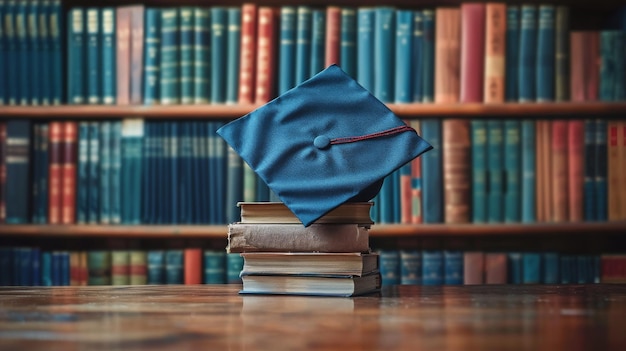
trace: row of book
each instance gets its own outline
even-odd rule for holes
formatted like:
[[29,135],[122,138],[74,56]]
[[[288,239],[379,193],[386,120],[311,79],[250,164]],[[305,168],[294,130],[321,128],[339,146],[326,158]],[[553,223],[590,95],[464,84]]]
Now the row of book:
[[[388,6],[360,7],[262,6],[248,2],[241,6],[179,7],[155,8],[136,5],[113,7],[73,7],[65,14],[59,0],[7,1],[0,3],[6,29],[0,41],[5,46],[0,52],[5,79],[0,80],[0,102],[15,105],[41,105],[66,102],[72,104],[133,104],[260,103],[266,102],[332,64],[337,64],[383,102],[534,102],[578,100],[587,88],[599,91],[599,99],[606,101],[624,100],[626,82],[623,54],[625,22],[618,20],[603,31],[585,32],[571,30],[569,7],[546,4],[508,5],[504,3],[464,3],[457,7],[441,7],[430,9],[402,9]],[[581,80],[584,75],[593,76],[592,80]]]
[[235,254],[227,255],[225,251],[196,248],[149,250],[103,250],[71,251],[59,250],[49,251],[34,247],[21,247],[0,247],[0,286],[18,285],[23,286],[64,286],[87,285],[132,285],[155,284],[214,284],[241,283],[239,275],[243,265],[243,258]]
[[[179,121],[171,122],[136,119],[97,121],[67,121],[35,122],[23,119],[0,122],[0,168],[5,169],[5,177],[0,180],[0,220],[8,223],[97,224],[223,224],[239,220],[237,201],[266,201],[270,198],[268,189],[214,131],[225,122],[213,121]],[[442,129],[449,121],[423,119],[409,121],[435,148],[387,177],[371,211],[372,220],[377,223],[452,223],[460,220],[448,214],[450,206],[460,207],[472,223],[515,223],[626,220],[626,123],[622,120],[560,120],[550,121],[479,119],[470,121],[466,132],[469,139],[458,141],[459,134],[446,134]],[[451,183],[459,179],[465,182],[458,185],[467,190],[467,195],[459,199],[450,195]],[[462,144],[464,159],[452,158],[450,150],[457,151]],[[454,167],[465,162],[464,168]]]

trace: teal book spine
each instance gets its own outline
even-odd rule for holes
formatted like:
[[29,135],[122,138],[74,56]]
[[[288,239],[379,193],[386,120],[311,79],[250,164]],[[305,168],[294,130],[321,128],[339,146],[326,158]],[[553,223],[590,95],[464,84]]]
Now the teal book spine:
[[3,17],[4,30],[5,64],[6,79],[2,82],[7,85],[5,85],[6,94],[5,95],[6,104],[11,105],[17,105],[19,101],[18,94],[18,58],[17,41],[15,25],[15,16],[16,4],[15,0],[7,0],[4,9],[4,19]]
[[507,5],[506,30],[505,61],[505,101],[510,102],[517,102],[519,98],[518,90],[519,86],[519,68],[520,32],[520,11],[519,6],[513,5]]
[[31,203],[29,195],[31,184],[30,185],[31,159],[31,145],[32,141],[31,128],[31,121],[27,119],[16,119],[6,121],[5,163],[5,190],[4,194],[6,203],[6,224],[21,224],[28,223],[30,219],[30,207]]
[[225,205],[226,207],[226,222],[228,223],[237,222],[240,217],[240,209],[236,205],[238,202],[243,201],[243,162],[240,156],[231,147],[227,147],[228,158],[227,175],[226,179],[227,181],[227,189]]
[[422,250],[422,284],[425,286],[436,286],[444,284],[444,258],[443,251],[439,250]]
[[31,97],[30,79],[31,71],[29,65],[29,59],[30,45],[28,35],[27,20],[29,7],[27,1],[17,1],[15,9],[16,10],[14,19],[15,23],[15,35],[17,42],[18,60],[17,64],[19,81],[17,83],[18,90],[17,95],[17,103],[20,105],[28,105]]
[[43,190],[40,188],[39,177],[42,169],[40,145],[42,144],[41,135],[41,123],[34,123],[32,126],[32,145],[31,149],[32,161],[32,167],[31,194],[30,192],[32,206],[30,222],[36,224],[41,223],[39,216],[40,212],[38,208],[39,202],[39,198]]
[[545,252],[542,255],[543,266],[542,277],[541,283],[546,284],[558,284],[561,282],[560,275],[560,261],[559,254],[555,252]]
[[141,223],[141,186],[143,177],[142,168],[142,147],[144,132],[144,119],[123,119],[121,129],[121,197],[121,223],[137,225]]
[[142,196],[141,201],[141,221],[145,224],[150,224],[154,223],[153,209],[154,209],[152,197],[153,195],[153,187],[155,183],[154,158],[154,148],[152,144],[153,136],[153,129],[154,123],[150,121],[144,121],[144,136],[142,146],[142,188],[141,192]]
[[184,257],[183,250],[175,249],[170,249],[165,251],[165,284],[171,285],[174,284],[184,284]]
[[101,101],[103,104],[112,105],[116,103],[116,90],[117,86],[116,79],[116,54],[115,35],[116,37],[115,24],[116,12],[114,8],[108,7],[100,9],[101,20],[100,33],[100,53],[101,57],[100,62],[101,67],[100,80],[101,88],[100,86]]
[[487,120],[487,179],[488,183],[487,188],[487,221],[490,223],[500,223],[504,221],[504,192],[503,188],[504,182],[504,166],[503,121],[499,120]]
[[179,61],[180,73],[180,102],[183,104],[189,104],[193,103],[195,93],[194,92],[194,48],[193,44],[194,36],[194,13],[192,7],[179,7],[180,21],[179,31],[180,45],[180,57]]
[[357,78],[357,28],[356,9],[351,7],[342,7],[341,12],[340,43],[340,66],[350,77]]
[[210,14],[210,9],[197,7],[194,10],[194,39],[193,51],[194,73],[193,79],[194,85],[193,91],[194,93],[193,102],[196,104],[202,104],[209,103],[210,97],[210,75],[211,71],[210,52],[210,31],[211,27]]
[[[8,104],[6,97],[7,91],[7,75],[6,68],[7,54],[5,40],[5,0],[0,0],[0,106]],[[2,284],[1,280],[0,284]]]
[[159,70],[160,74],[159,81],[160,103],[164,105],[180,104],[180,81],[179,76],[180,72],[179,65],[179,14],[177,9],[173,8],[166,8],[161,10],[161,32]]
[[64,81],[63,42],[62,33],[64,29],[64,20],[62,4],[60,0],[52,0],[51,3],[49,16],[51,51],[51,69],[52,75],[51,79],[52,87],[52,105],[59,105],[65,101],[64,88]]
[[554,92],[556,101],[570,101],[570,96],[571,85],[570,78],[570,11],[568,6],[556,6],[555,11],[555,71]]
[[30,249],[30,261],[31,265],[30,269],[31,281],[31,286],[41,286],[41,253],[39,248],[34,247]]
[[444,285],[462,285],[464,277],[464,257],[462,251],[443,250],[444,266]]
[[614,60],[615,59],[614,52],[614,31],[605,30],[600,32],[600,68],[599,99],[602,101],[612,101],[615,83],[616,70],[615,68],[617,64]]
[[191,224],[193,219],[192,207],[192,184],[193,170],[191,166],[192,164],[192,144],[191,137],[190,122],[183,121],[179,123],[179,153],[178,178],[179,198],[179,223],[186,224]]
[[51,252],[45,251],[41,252],[40,263],[40,286],[52,286],[52,261]]
[[33,204],[32,223],[43,224],[47,223],[48,207],[48,175],[49,169],[48,156],[49,128],[47,123],[39,123],[34,124],[33,139],[33,187],[34,195],[32,200]]
[[585,120],[584,125],[584,148],[585,152],[584,161],[584,169],[585,169],[583,185],[583,207],[583,217],[585,221],[596,221],[596,213],[595,211],[597,202],[595,185],[596,171],[595,163],[597,159],[595,145],[596,125],[595,120]]
[[176,224],[180,223],[180,193],[179,182],[180,176],[179,165],[181,162],[181,153],[178,147],[181,139],[180,134],[181,127],[182,122],[174,121],[176,122],[167,122],[169,129],[169,133],[167,136],[169,139],[169,153],[166,161],[169,166],[169,185],[170,189],[169,200],[167,204],[169,212],[169,220],[165,223]]
[[85,27],[85,10],[82,8],[72,8],[68,14],[67,43],[67,65],[72,69],[68,69],[67,83],[68,101],[71,104],[82,104],[86,103],[85,66],[85,53],[86,43],[85,38],[86,34]]
[[295,57],[295,83],[298,84],[304,81],[310,77],[311,69],[311,50],[312,28],[312,8],[305,6],[297,6],[296,34]]
[[147,270],[146,274],[147,278],[147,284],[151,285],[158,284],[165,284],[165,255],[163,250],[151,250],[147,252]]
[[423,15],[421,11],[413,11],[413,24],[411,40],[412,42],[412,52],[410,52],[412,64],[412,97],[411,101],[421,103],[423,99],[424,77],[424,73],[423,69],[424,57],[423,53],[424,49],[424,32],[423,25],[424,27]]
[[394,93],[394,99],[395,103],[408,103],[413,101],[413,69],[415,68],[414,61],[412,54],[413,37],[414,27],[413,29],[414,19],[413,10],[396,10],[395,52],[395,72],[394,80],[395,84]]
[[536,152],[535,148],[536,140],[536,135],[535,122],[532,120],[521,120],[521,148],[522,152],[521,167],[522,172],[521,185],[522,206],[521,221],[525,223],[532,223],[536,221]]
[[84,224],[88,223],[89,199],[90,186],[89,179],[89,156],[90,152],[89,148],[90,138],[90,133],[89,122],[85,121],[78,122],[78,153],[77,164],[76,209],[76,224]]
[[157,177],[157,191],[155,199],[161,199],[155,204],[156,224],[170,224],[170,213],[167,207],[171,200],[170,196],[171,192],[170,174],[171,170],[170,159],[170,122],[161,122],[156,124],[154,142],[156,149],[155,155],[156,163],[155,177]]
[[19,285],[24,286],[32,286],[32,265],[31,248],[27,247],[17,248],[17,259],[16,263],[19,280]]
[[240,62],[241,40],[241,9],[237,7],[228,7],[227,20],[228,25],[226,34],[227,48],[225,53],[226,55],[225,102],[228,104],[236,104],[238,100]]
[[520,39],[518,81],[518,102],[534,102],[536,99],[536,91],[537,31],[537,7],[534,5],[522,5],[520,17]]
[[121,144],[121,121],[117,120],[111,122],[110,167],[110,216],[111,224],[121,224]]
[[[217,206],[216,221],[217,224],[222,224],[226,223],[225,207],[227,183],[228,152],[226,143],[222,138],[216,137],[214,140],[216,148],[217,173],[216,182],[218,191],[217,192],[216,202]],[[221,128],[221,125],[217,126]]]
[[211,7],[211,86],[210,90],[212,103],[225,103],[226,93],[227,47],[227,34],[228,16],[226,7]]
[[510,119],[504,122],[504,183],[503,187],[504,191],[504,221],[507,223],[513,223],[520,222],[521,218],[521,127],[520,120]]
[[362,86],[370,92],[374,92],[374,63],[373,59],[374,51],[374,32],[375,12],[373,7],[359,7],[357,10],[357,49],[359,61],[357,67],[357,74],[356,78],[360,85]]
[[[35,106],[41,105],[43,101],[41,80],[42,76],[42,66],[39,65],[41,50],[40,43],[41,45],[39,22],[39,16],[41,9],[41,4],[40,0],[31,0],[28,4],[27,16],[26,20],[28,39],[27,66],[29,82],[28,81],[29,99],[28,103]],[[0,101],[2,95],[0,92]]]
[[608,140],[607,129],[607,120],[599,119],[595,121],[595,173],[595,195],[596,199],[595,214],[595,219],[598,221],[606,221],[608,217],[608,179],[607,144]]
[[537,27],[537,39],[536,84],[536,98],[537,102],[542,102],[553,101],[555,97],[554,83],[555,77],[555,7],[551,5],[541,5],[538,12]]
[[434,82],[435,60],[435,22],[434,11],[431,9],[426,9],[422,11],[423,19],[423,51],[422,58],[423,62],[422,66],[423,70],[423,91],[422,102],[427,103],[432,103],[434,100]]
[[572,266],[575,261],[574,255],[560,255],[560,266],[559,270],[560,276],[560,281],[559,279],[560,284],[572,284],[576,282],[576,278],[575,271]]
[[388,72],[394,72],[395,52],[395,10],[390,7],[377,7],[375,11],[374,38],[374,67],[386,67],[386,69],[374,69],[374,86],[373,95],[383,102],[388,103],[394,101],[393,80],[394,76]]
[[204,284],[226,284],[226,254],[224,250],[219,251],[215,250],[204,250],[204,278],[203,280]]
[[541,258],[541,254],[532,252],[527,252],[522,254],[522,284],[537,284],[541,283],[542,262]]
[[580,254],[575,256],[575,269],[577,278],[576,283],[579,284],[588,284],[592,282],[592,280],[590,277],[590,268],[591,263],[589,259],[589,256]]
[[100,152],[99,159],[100,169],[99,180],[100,195],[99,218],[101,224],[111,224],[111,188],[110,184],[111,164],[111,139],[112,121],[102,121],[100,125],[100,138],[99,142],[100,146],[99,150]]
[[397,285],[401,283],[401,266],[400,251],[393,249],[386,250],[379,250],[379,269],[381,276],[382,281],[381,285],[386,286]]
[[[322,9],[312,9],[311,48],[311,56],[309,76],[310,77],[322,71],[325,67],[325,44],[326,22],[326,12]],[[364,58],[361,57],[360,60]]]
[[[88,280],[88,285],[111,285],[111,251],[99,250],[97,251],[88,251],[87,254]],[[53,254],[53,260],[54,258],[54,252]]]
[[61,252],[59,251],[52,251],[51,256],[51,280],[52,286],[61,286],[62,284],[61,273]]
[[471,120],[471,130],[472,174],[472,223],[486,223],[488,216],[487,187],[488,160],[487,127],[487,122],[481,119]]
[[102,57],[100,39],[101,23],[101,11],[97,8],[88,8],[86,11],[86,32],[86,88],[87,104],[100,104],[102,101],[101,87],[102,87],[101,79],[102,65],[100,61]]
[[148,8],[145,10],[144,29],[144,65],[143,69],[144,73],[143,78],[143,103],[146,105],[153,105],[159,103],[160,99],[160,75],[161,43],[161,11],[157,8]]
[[614,31],[613,36],[614,48],[612,56],[614,57],[615,67],[615,76],[613,90],[613,101],[624,101],[626,98],[626,53],[625,49],[626,43],[626,33],[622,31]]
[[442,141],[441,120],[435,119],[426,119],[421,121],[421,127],[422,137],[430,143],[433,149],[421,156],[422,176],[422,187],[423,203],[428,205],[423,207],[423,219],[424,223],[443,223],[443,202],[442,163]]
[[400,250],[400,284],[405,285],[422,285],[422,256],[421,251],[417,250]]
[[281,94],[295,86],[295,67],[296,57],[295,52],[297,28],[297,10],[295,6],[282,6],[280,9],[280,24],[278,50],[278,94]]
[[239,254],[227,254],[226,265],[226,279],[228,284],[241,284],[241,279],[240,274],[243,268],[244,260]]
[[507,275],[509,284],[522,284],[523,280],[523,270],[522,253],[516,252],[512,252],[507,254]]
[[68,251],[61,251],[60,254],[60,281],[62,286],[69,286],[70,284],[70,256]]
[[101,167],[100,158],[100,122],[92,121],[88,123],[89,133],[88,176],[88,183],[89,191],[87,217],[87,222],[90,224],[96,224],[100,223],[100,210],[101,196],[103,196],[100,184]]

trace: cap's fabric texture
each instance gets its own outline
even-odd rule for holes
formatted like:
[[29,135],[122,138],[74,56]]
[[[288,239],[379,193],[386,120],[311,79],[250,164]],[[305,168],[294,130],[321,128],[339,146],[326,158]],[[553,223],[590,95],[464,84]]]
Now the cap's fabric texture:
[[223,126],[217,132],[266,183],[304,225],[308,226],[329,211],[348,201],[369,201],[378,193],[385,177],[432,147],[382,103],[338,67],[333,65],[250,113]]

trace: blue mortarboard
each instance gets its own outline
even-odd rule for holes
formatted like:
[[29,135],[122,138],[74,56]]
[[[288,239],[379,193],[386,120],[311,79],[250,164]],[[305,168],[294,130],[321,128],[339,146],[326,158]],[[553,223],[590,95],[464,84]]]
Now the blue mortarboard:
[[330,211],[346,202],[371,200],[379,191],[385,177],[432,147],[382,103],[338,67],[333,65],[248,114],[223,126],[217,132],[266,183],[269,187],[306,227]]

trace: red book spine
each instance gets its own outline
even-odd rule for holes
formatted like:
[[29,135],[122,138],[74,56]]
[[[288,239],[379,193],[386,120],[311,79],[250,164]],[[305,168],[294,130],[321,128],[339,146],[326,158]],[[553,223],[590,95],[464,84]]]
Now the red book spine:
[[622,184],[620,184],[621,175],[620,174],[621,168],[619,156],[619,122],[612,120],[608,122],[608,195],[608,220],[619,220],[621,216],[621,208],[622,204],[620,202]]
[[76,175],[77,153],[77,139],[78,135],[76,122],[64,122],[62,127],[63,129],[63,145],[62,168],[62,175],[61,186],[62,192],[61,196],[62,200],[61,221],[62,224],[70,224],[75,223],[76,203]]
[[116,31],[117,35],[116,40],[117,45],[116,56],[116,65],[117,99],[117,105],[128,105],[130,102],[130,61],[131,33],[131,16],[128,7],[119,7],[116,11]]
[[567,138],[568,134],[568,125],[566,120],[556,120],[552,122],[552,160],[551,164],[552,172],[552,204],[553,208],[552,215],[552,220],[557,222],[569,221],[568,208],[569,199],[568,194],[569,187],[568,182],[568,167],[567,163],[568,149],[567,151],[568,142]]
[[568,162],[568,183],[569,205],[568,213],[570,221],[575,222],[583,220],[584,178],[584,143],[580,141],[584,139],[584,120],[570,120],[568,123]]
[[198,248],[188,248],[184,250],[184,281],[186,285],[193,284],[202,284],[202,249]]
[[271,100],[274,95],[276,52],[275,54],[276,40],[276,28],[277,20],[276,9],[272,7],[259,7],[258,16],[258,35],[256,64],[257,68],[256,75],[256,86],[255,103],[265,103]]
[[485,3],[465,3],[461,5],[461,43],[460,96],[461,102],[483,102],[484,63],[485,55]]
[[617,255],[601,255],[601,283],[626,283],[626,255],[615,254]]
[[5,223],[6,219],[6,202],[5,198],[6,176],[6,165],[5,161],[6,149],[6,124],[3,120],[0,124],[0,223]]
[[570,34],[570,83],[570,94],[572,101],[585,101],[586,91],[586,76],[587,66],[585,60],[585,56],[589,56],[588,51],[589,49],[586,45],[585,40],[587,36],[587,32],[577,31],[572,31]]
[[70,255],[70,285],[73,286],[77,286],[81,285],[80,283],[81,277],[80,256],[79,252],[74,251],[69,253]]
[[483,94],[485,103],[500,103],[504,102],[505,96],[505,58],[506,36],[506,4],[502,3],[487,3],[485,10],[486,13],[485,36],[484,88]]
[[341,8],[336,6],[329,6],[326,10],[326,30],[325,53],[325,65],[329,66],[333,64],[340,64],[340,52],[341,30]]
[[62,130],[63,122],[49,122],[49,163],[48,212],[48,220],[50,224],[61,224],[61,212],[62,202],[61,198],[62,188],[62,155],[63,151],[62,136]]
[[130,103],[133,104],[142,104],[142,87],[143,65],[144,39],[144,5],[129,6],[130,18],[130,38],[129,63],[130,71],[129,75]]
[[507,258],[506,254],[502,253],[486,253],[485,256],[485,284],[507,284]]
[[238,102],[242,104],[250,104],[254,102],[255,72],[255,68],[257,25],[257,5],[253,3],[247,3],[242,5],[240,57],[240,65],[239,88]]
[[81,251],[80,254],[80,286],[84,286],[88,285],[88,277],[89,279],[88,273],[87,252],[85,251]]

